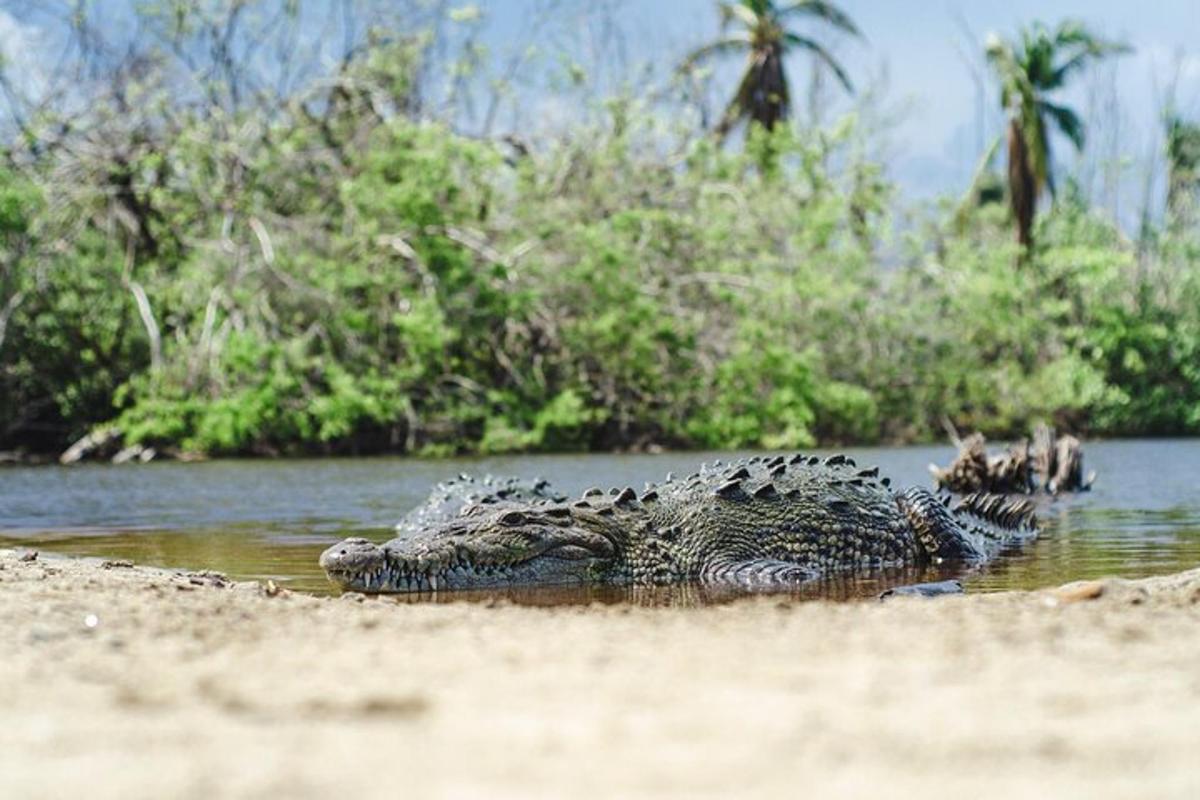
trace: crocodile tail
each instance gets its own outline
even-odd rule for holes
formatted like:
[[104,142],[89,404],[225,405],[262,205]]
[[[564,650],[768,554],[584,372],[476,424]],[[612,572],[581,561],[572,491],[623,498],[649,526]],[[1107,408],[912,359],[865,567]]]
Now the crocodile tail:
[[1008,498],[1002,495],[980,492],[970,494],[962,498],[953,509],[955,515],[961,517],[969,515],[978,521],[982,521],[1003,530],[1016,533],[1036,530],[1037,520],[1033,503],[1026,499]]
[[946,497],[940,497],[923,488],[912,487],[896,495],[896,503],[905,516],[926,560],[931,561],[945,560],[968,561],[982,560],[987,554],[975,537],[968,535],[964,526],[948,506]]
[[967,496],[951,508],[949,496],[938,496],[923,488],[911,488],[895,496],[897,505],[905,515],[914,536],[929,560],[981,561],[993,555],[1007,543],[1032,535],[1037,530],[1032,502],[1020,499],[1010,499],[1000,495],[979,493]]

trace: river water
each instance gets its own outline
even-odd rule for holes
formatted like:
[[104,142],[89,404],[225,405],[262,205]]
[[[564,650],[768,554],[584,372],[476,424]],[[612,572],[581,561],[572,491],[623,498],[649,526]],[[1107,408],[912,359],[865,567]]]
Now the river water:
[[[318,554],[331,543],[351,535],[382,541],[391,538],[390,528],[404,512],[422,501],[434,483],[459,473],[544,476],[562,491],[575,494],[591,486],[635,485],[660,480],[669,470],[685,475],[703,460],[734,458],[737,454],[676,453],[656,455],[561,455],[432,460],[386,458],[273,461],[221,461],[118,466],[20,467],[0,469],[0,547],[23,547],[64,554],[132,560],[140,564],[219,571],[239,579],[270,579],[295,590],[322,593],[334,592],[317,565]],[[1200,440],[1137,440],[1086,444],[1085,468],[1099,474],[1091,493],[1038,501],[1043,534],[1029,546],[961,576],[968,592],[1031,588],[1114,574],[1137,578],[1200,566]],[[929,485],[927,464],[950,462],[955,452],[948,447],[849,448],[859,465],[876,464],[899,485]],[[890,573],[813,584],[799,595],[836,598],[871,595],[893,584],[944,578],[945,574]],[[619,601],[636,597],[620,589],[577,592],[524,592],[513,599],[561,602],[592,600]]]

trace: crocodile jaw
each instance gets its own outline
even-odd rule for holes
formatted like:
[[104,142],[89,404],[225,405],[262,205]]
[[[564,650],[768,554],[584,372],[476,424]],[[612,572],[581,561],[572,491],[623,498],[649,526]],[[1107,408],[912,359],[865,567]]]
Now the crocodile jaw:
[[466,557],[428,559],[399,553],[373,544],[364,539],[349,539],[327,549],[320,557],[320,564],[330,580],[345,590],[372,593],[404,593],[506,588],[518,585],[575,585],[595,582],[612,565],[612,560],[579,546],[564,546],[542,551],[523,560],[498,562]]

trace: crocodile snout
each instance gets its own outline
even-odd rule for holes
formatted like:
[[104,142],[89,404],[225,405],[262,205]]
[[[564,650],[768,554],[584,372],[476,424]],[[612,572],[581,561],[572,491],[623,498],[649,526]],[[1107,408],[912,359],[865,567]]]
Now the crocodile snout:
[[384,551],[379,547],[364,538],[350,538],[332,546],[322,553],[319,560],[320,566],[328,573],[352,573],[367,572],[382,566],[385,561]]

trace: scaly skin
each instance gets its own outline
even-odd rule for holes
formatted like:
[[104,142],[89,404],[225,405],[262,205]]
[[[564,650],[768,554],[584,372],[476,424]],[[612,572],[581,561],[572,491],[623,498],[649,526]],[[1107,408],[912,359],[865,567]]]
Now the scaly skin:
[[320,560],[330,579],[347,589],[369,592],[407,592],[593,583],[655,585],[689,582],[754,589],[782,589],[823,575],[946,562],[977,563],[1036,533],[1030,503],[974,494],[953,507],[922,488],[894,491],[876,469],[860,469],[845,455],[822,459],[798,456],[748,459],[723,467],[719,461],[684,479],[672,478],[639,494],[632,489],[587,492],[575,503],[506,501],[487,505],[466,505],[460,515],[378,546],[357,538],[327,549]]
[[478,478],[461,473],[458,477],[438,484],[425,502],[405,515],[395,527],[398,535],[414,535],[434,526],[450,521],[468,507],[477,505],[496,506],[506,503],[529,503],[542,501],[563,502],[567,497],[553,490],[548,481],[542,478],[526,479],[488,475]]

